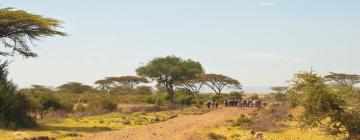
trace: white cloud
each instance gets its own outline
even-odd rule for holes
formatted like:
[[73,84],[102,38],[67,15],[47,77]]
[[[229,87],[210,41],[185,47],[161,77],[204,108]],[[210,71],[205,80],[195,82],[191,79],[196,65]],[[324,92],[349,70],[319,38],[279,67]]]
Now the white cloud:
[[275,6],[277,4],[270,2],[259,2],[258,5],[261,6]]
[[281,60],[286,61],[299,62],[303,61],[302,59],[290,57],[285,55],[276,54],[272,53],[252,53],[248,54],[242,54],[236,57],[236,58],[246,60]]

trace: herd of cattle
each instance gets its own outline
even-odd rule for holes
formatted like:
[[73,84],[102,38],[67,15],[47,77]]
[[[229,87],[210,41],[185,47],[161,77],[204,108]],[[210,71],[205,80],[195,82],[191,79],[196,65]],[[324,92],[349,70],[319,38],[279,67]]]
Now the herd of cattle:
[[[262,102],[264,101],[258,100],[253,100],[246,99],[242,100],[228,100],[224,101],[224,106],[227,107],[240,107],[244,108],[245,107],[249,107],[262,108],[267,106],[269,104]],[[214,101],[208,101],[207,103],[207,107],[210,108],[218,108],[218,102]],[[277,103],[271,103],[271,106],[278,106],[281,104]]]

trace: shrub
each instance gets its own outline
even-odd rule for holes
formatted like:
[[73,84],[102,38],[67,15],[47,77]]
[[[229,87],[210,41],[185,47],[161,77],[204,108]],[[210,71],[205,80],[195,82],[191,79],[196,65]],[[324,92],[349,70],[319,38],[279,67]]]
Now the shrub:
[[241,92],[232,91],[234,92],[230,92],[230,95],[229,93],[228,99],[233,100],[241,100],[243,95],[243,93]]
[[247,117],[245,115],[241,114],[239,118],[231,123],[233,124],[231,125],[236,126],[249,126],[252,121]]
[[88,112],[99,113],[116,110],[115,109],[117,108],[117,99],[113,97],[115,96],[113,95],[107,94],[89,93],[84,93],[86,94],[82,94],[82,95],[79,99],[79,103],[81,104],[85,104],[88,106],[84,109],[81,109]]
[[281,102],[286,101],[286,94],[282,93],[272,93],[270,94],[272,98],[276,101]]
[[211,132],[207,134],[209,135],[208,136],[210,140],[226,140],[227,138],[225,136]]
[[272,130],[276,131],[276,129],[280,126],[276,123],[279,121],[286,119],[288,119],[289,113],[289,106],[285,105],[283,105],[276,107],[272,107],[261,111],[258,116],[256,116],[252,117],[253,122],[249,127],[254,130],[265,131]]
[[138,94],[142,95],[147,94],[152,94],[152,88],[148,86],[140,86],[136,87],[133,91],[134,94]]
[[37,97],[39,101],[42,106],[43,110],[49,110],[51,108],[55,110],[60,109],[61,109],[61,106],[58,100],[59,99],[57,99],[50,93],[51,94],[47,93],[42,93],[38,95],[37,96]]
[[30,110],[30,104],[28,100],[26,100],[25,96],[21,94],[16,94],[15,91],[16,87],[12,82],[7,79],[8,73],[6,68],[7,66],[7,62],[0,64],[0,127],[13,128],[25,127],[27,128],[36,126],[36,122],[29,116],[27,115],[27,111]]
[[117,109],[117,101],[114,99],[110,97],[106,97],[102,99],[101,102],[102,109],[106,110],[107,111],[115,111],[113,110]]
[[164,93],[157,93],[147,99],[146,102],[152,104],[163,105],[168,104],[168,94]]
[[193,101],[194,97],[191,93],[187,92],[182,90],[183,91],[178,91],[175,95],[175,102],[181,105],[191,105]]
[[259,96],[257,94],[253,94],[255,95],[250,95],[252,96],[248,97],[248,99],[253,100],[259,100]]

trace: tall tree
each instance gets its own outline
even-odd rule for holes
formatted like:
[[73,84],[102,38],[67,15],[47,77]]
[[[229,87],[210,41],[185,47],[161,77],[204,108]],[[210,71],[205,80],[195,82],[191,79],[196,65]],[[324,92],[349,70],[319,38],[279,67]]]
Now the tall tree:
[[103,80],[99,80],[95,81],[95,84],[99,86],[97,87],[98,89],[99,90],[103,92],[109,92],[111,90],[111,86],[113,83],[113,82],[107,79],[101,79]]
[[[0,9],[0,46],[2,43],[2,48],[0,52],[0,56],[14,56],[15,54],[19,54],[26,57],[33,57],[37,56],[35,52],[32,51],[29,44],[33,45],[33,41],[49,36],[53,36],[58,35],[63,36],[67,35],[65,33],[57,30],[62,23],[58,20],[50,18],[45,18],[39,15],[29,13],[25,11],[21,10],[17,10],[9,8]],[[27,115],[28,110],[30,105],[23,95],[19,94],[14,94],[15,85],[7,80],[7,63],[3,63],[0,67],[0,126],[11,127],[31,127],[36,126],[36,122],[32,118]]]
[[4,48],[0,52],[0,56],[12,56],[16,53],[26,57],[33,57],[37,56],[36,53],[31,50],[29,43],[31,44],[34,40],[38,40],[44,37],[57,35],[64,36],[67,34],[56,29],[60,27],[61,23],[59,20],[51,18],[45,18],[39,15],[34,14],[21,10],[17,10],[9,8],[0,9],[0,41],[3,45]]
[[337,135],[345,133],[349,135],[350,139],[360,139],[360,108],[355,106],[351,103],[344,99],[342,95],[338,93],[339,89],[334,88],[326,83],[324,78],[312,72],[302,72],[295,74],[295,79],[293,79],[289,90],[290,96],[296,95],[296,98],[291,98],[297,100],[298,104],[302,106],[304,110],[300,119],[301,126],[305,128],[310,127],[319,127],[323,128],[326,132],[333,135]]
[[239,81],[236,80],[232,78],[219,74],[204,74],[206,75],[202,75],[201,78],[204,84],[214,91],[216,94],[220,94],[225,87],[231,87],[231,86],[238,89],[242,89],[242,86]]
[[131,76],[122,76],[120,77],[109,77],[105,78],[113,82],[113,84],[114,84],[126,87],[130,89],[135,89],[133,88],[141,83],[148,83],[148,80],[147,79],[143,77]]
[[187,60],[183,60],[182,58],[174,56],[169,56],[165,57],[156,58],[147,63],[147,64],[136,69],[137,74],[144,77],[147,77],[161,84],[165,85],[167,92],[169,96],[169,105],[172,106],[175,104],[174,101],[174,96],[175,92],[174,91],[175,83],[181,81],[182,81],[193,78],[197,75],[200,74],[204,73],[204,71],[200,63],[189,59]]

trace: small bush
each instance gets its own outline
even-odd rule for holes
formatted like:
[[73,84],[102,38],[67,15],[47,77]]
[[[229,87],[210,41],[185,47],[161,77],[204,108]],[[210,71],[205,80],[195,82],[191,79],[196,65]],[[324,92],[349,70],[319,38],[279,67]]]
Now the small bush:
[[210,140],[226,140],[227,138],[225,136],[211,132],[207,134],[209,135],[208,136]]
[[168,94],[166,93],[157,93],[152,96],[148,98],[147,98],[146,102],[151,104],[164,105],[168,104]]
[[139,86],[137,87],[133,90],[134,95],[135,94],[144,95],[148,94],[152,94],[152,88],[148,86]]
[[276,123],[279,121],[286,119],[288,119],[289,113],[288,114],[289,108],[290,107],[286,105],[282,105],[277,107],[272,107],[268,109],[266,109],[260,112],[259,115],[255,116],[254,116],[251,118],[253,123],[250,124],[249,128],[253,130],[264,131],[266,131],[271,130],[276,131],[276,127],[277,128],[280,126]]
[[194,97],[191,93],[186,92],[182,91],[184,92],[179,92],[175,94],[175,101],[177,104],[184,105],[191,105],[193,103]]
[[232,91],[234,92],[230,92],[228,99],[233,100],[241,100],[243,95],[243,93],[241,92]]
[[50,93],[42,93],[38,95],[37,96],[37,97],[39,101],[42,106],[43,110],[47,110],[51,108],[55,109],[53,110],[61,109],[61,106],[57,98],[55,97]]
[[116,109],[117,109],[117,104],[116,100],[114,100],[110,98],[106,98],[101,101],[102,108],[108,111],[112,111]]
[[238,119],[232,122],[232,125],[235,126],[249,126],[251,123],[252,122],[251,119],[242,114]]

